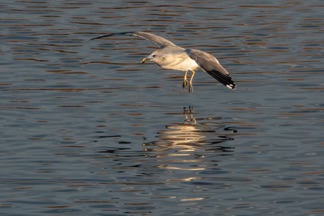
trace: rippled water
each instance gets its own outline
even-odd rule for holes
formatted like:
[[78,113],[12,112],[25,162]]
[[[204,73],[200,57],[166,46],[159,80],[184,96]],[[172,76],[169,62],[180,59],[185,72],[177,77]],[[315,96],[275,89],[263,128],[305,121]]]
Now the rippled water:
[[[323,116],[324,107],[323,96],[323,14],[324,4],[320,1],[183,1],[136,1],[52,1],[6,0],[0,2],[1,51],[0,97],[1,127],[0,215],[297,215],[320,215],[324,214],[323,201]],[[182,89],[182,72],[163,70],[152,64],[140,64],[140,60],[152,51],[154,45],[147,41],[128,37],[116,37],[104,40],[88,41],[93,37],[112,32],[148,30],[184,47],[201,49],[214,54],[228,70],[237,84],[236,91],[230,91],[205,73],[196,73],[193,95]]]

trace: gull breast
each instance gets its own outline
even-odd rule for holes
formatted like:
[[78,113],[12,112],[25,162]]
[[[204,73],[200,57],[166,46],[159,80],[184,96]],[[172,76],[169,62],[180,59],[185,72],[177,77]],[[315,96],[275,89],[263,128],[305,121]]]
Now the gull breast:
[[199,65],[192,59],[188,56],[185,57],[187,58],[179,58],[178,61],[174,61],[173,64],[166,65],[167,67],[166,69],[178,70],[183,71],[195,70],[195,69],[199,68]]

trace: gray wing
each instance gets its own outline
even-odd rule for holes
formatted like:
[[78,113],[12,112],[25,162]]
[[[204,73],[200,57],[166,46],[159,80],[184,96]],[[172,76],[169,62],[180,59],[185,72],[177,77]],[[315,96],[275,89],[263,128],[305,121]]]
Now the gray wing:
[[168,46],[176,46],[175,44],[168,40],[159,36],[150,33],[144,32],[122,32],[118,33],[113,33],[97,37],[90,39],[93,40],[98,39],[106,37],[124,35],[131,36],[135,36],[141,38],[152,41],[154,43],[160,48],[162,48]]
[[191,58],[196,61],[196,62],[200,67],[214,78],[224,85],[231,89],[235,89],[235,84],[232,80],[225,68],[221,65],[215,57],[210,54],[207,53],[199,50],[191,49],[190,50],[186,50],[186,51],[190,57]]

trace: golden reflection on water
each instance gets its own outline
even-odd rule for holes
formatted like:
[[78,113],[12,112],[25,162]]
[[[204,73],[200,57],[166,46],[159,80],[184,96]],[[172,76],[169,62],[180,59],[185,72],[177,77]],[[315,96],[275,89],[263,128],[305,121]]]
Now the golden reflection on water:
[[[188,109],[185,108],[183,112],[184,118],[184,122],[176,122],[167,124],[164,129],[159,131],[156,136],[157,140],[143,144],[146,151],[153,151],[163,153],[159,156],[185,157],[190,155],[198,149],[203,148],[207,145],[209,146],[213,146],[214,150],[223,151],[227,151],[227,147],[220,147],[222,146],[215,147],[216,144],[219,144],[233,139],[232,135],[238,131],[226,128],[220,117],[216,118],[201,118],[197,119],[194,117],[194,113],[191,107]],[[185,158],[187,159],[181,159],[182,162],[197,162],[198,158],[191,159]],[[169,169],[179,169],[176,167],[169,167]],[[201,169],[199,168],[194,168],[194,170]],[[167,153],[170,149],[172,151]],[[217,132],[220,130],[221,132]]]
[[[185,182],[195,182],[204,181],[201,176],[200,172],[204,172],[207,170],[213,170],[213,172],[222,172],[218,165],[218,157],[232,155],[235,148],[230,146],[226,141],[233,141],[234,140],[233,136],[237,135],[238,131],[231,126],[228,126],[233,123],[226,122],[220,117],[208,117],[202,118],[199,114],[194,112],[192,107],[183,109],[183,121],[168,123],[164,128],[157,132],[156,140],[149,142],[143,144],[144,149],[149,155],[154,156],[156,165],[155,167],[172,173],[175,172],[184,172],[183,175],[169,178],[166,182],[170,183]],[[205,199],[204,197],[194,196],[192,197],[187,197],[180,200],[181,202],[196,201]],[[167,113],[171,115],[177,115],[180,113]],[[199,117],[195,118],[195,114],[199,115]]]

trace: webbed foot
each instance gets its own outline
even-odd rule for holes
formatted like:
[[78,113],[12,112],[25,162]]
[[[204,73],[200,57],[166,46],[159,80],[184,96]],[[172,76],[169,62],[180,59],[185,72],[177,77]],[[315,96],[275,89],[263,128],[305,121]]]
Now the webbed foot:
[[183,83],[182,87],[183,86],[184,89],[188,84],[188,81],[186,80],[184,80]]

